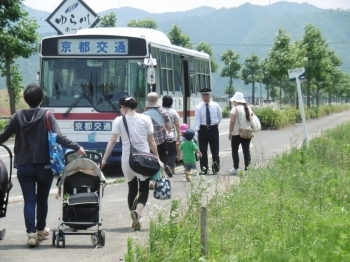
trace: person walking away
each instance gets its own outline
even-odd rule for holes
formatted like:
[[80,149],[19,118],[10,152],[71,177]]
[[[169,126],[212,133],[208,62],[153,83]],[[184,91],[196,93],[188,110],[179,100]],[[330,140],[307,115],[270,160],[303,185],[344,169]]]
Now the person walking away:
[[177,154],[177,159],[180,160],[180,155],[182,150],[183,156],[183,161],[185,169],[186,175],[186,180],[190,182],[191,180],[191,173],[193,170],[197,170],[196,163],[196,159],[195,155],[198,154],[201,159],[202,155],[202,154],[199,150],[197,145],[193,140],[195,134],[194,130],[190,129],[189,129],[184,133],[186,140],[181,143]]
[[[130,149],[130,141],[135,148],[137,150],[141,152],[149,152],[150,150],[155,154],[159,161],[159,156],[156,144],[153,135],[154,130],[151,118],[144,114],[140,114],[135,111],[138,103],[136,99],[131,97],[124,96],[119,99],[120,112],[125,116],[127,122],[130,138],[130,140],[123,122],[123,116],[119,116],[114,120],[112,128],[112,134],[110,140],[107,145],[101,164],[101,169],[105,166],[106,162],[116,143],[118,136],[120,136],[123,142],[122,159],[122,170],[128,184],[128,194],[127,199],[132,221],[132,229],[139,231],[141,227],[140,218],[141,218],[141,214],[147,202],[149,194],[149,181],[150,177],[146,177],[133,171],[130,167],[129,163]],[[163,166],[163,163],[159,163]]]
[[[167,131],[170,132],[171,128],[170,116],[168,112],[162,108],[161,109],[162,101],[158,98],[158,94],[154,92],[148,93],[146,105],[146,111],[142,114],[145,114],[151,117],[154,130],[153,136],[157,146],[159,156],[162,163],[166,163],[166,152],[167,140],[166,142],[167,135]],[[172,177],[171,169],[165,165],[164,169],[168,176]],[[154,187],[154,181],[150,181],[150,188]]]
[[222,118],[222,114],[220,106],[215,102],[211,100],[211,89],[207,88],[201,89],[202,97],[202,102],[197,105],[195,109],[195,129],[198,133],[198,137],[199,149],[202,153],[202,158],[200,158],[200,162],[201,174],[204,175],[208,174],[208,142],[212,155],[212,170],[214,175],[216,175],[220,169],[219,148],[219,132],[218,127]]
[[177,112],[173,109],[171,107],[173,103],[173,99],[170,95],[165,95],[162,99],[162,106],[164,110],[168,111],[170,117],[173,135],[173,140],[171,141],[167,141],[167,159],[166,163],[167,169],[170,169],[172,174],[176,173],[175,172],[175,166],[176,166],[175,162],[177,154],[177,145],[179,145],[180,141],[180,127],[179,120],[180,118]]
[[[43,92],[40,86],[33,84],[29,84],[24,90],[23,95],[25,102],[29,105],[29,109],[19,110],[11,116],[9,121],[5,128],[0,132],[0,143],[4,143],[15,133],[14,160],[14,167],[17,168],[17,177],[20,184],[24,200],[24,218],[28,240],[26,244],[30,247],[35,247],[39,245],[39,242],[48,236],[50,231],[46,224],[46,220],[48,211],[48,198],[54,175],[51,169],[48,139],[48,132],[46,122],[46,114],[47,110],[41,109],[40,105],[43,99]],[[52,132],[57,133],[57,143],[61,144],[63,147],[72,149],[80,155],[85,155],[84,148],[75,143],[62,134],[60,130],[53,114],[49,111],[49,119],[52,130]]]
[[239,127],[245,128],[249,128],[251,125],[250,120],[251,122],[251,117],[252,111],[246,102],[242,93],[237,91],[230,100],[230,101],[234,103],[234,107],[230,110],[230,116],[229,135],[228,137],[231,142],[232,155],[233,163],[233,167],[230,171],[230,174],[237,175],[239,171],[239,162],[240,162],[238,149],[240,144],[242,146],[245,168],[244,170],[246,171],[251,161],[250,149],[250,145],[251,139],[247,139],[239,137]]

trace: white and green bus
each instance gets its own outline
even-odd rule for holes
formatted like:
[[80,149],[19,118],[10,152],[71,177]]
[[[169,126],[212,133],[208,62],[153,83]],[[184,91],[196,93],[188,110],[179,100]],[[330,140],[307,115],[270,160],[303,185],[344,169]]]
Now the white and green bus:
[[[165,95],[171,95],[174,101],[173,107],[183,119],[182,120],[190,125],[194,115],[195,106],[201,101],[200,89],[206,87],[211,88],[210,58],[208,54],[172,45],[165,34],[154,29],[138,28],[93,28],[80,30],[76,34],[47,37],[42,40],[40,51],[40,64],[38,70],[38,78],[45,95],[42,107],[52,111],[59,124],[61,131],[71,139],[77,142],[86,149],[98,152],[102,154],[110,138],[113,120],[120,114],[118,102],[121,96],[128,95],[137,99],[139,112],[144,111],[146,98],[149,92],[157,92],[160,98]],[[121,144],[119,140],[108,161],[120,161],[121,153]]]

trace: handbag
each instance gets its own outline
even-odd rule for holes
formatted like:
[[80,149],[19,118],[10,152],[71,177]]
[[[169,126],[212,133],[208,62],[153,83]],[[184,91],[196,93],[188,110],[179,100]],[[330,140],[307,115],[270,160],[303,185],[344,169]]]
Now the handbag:
[[123,116],[123,121],[126,131],[127,132],[130,144],[130,148],[129,165],[132,170],[137,173],[147,177],[151,177],[157,173],[159,171],[160,167],[159,161],[157,157],[152,153],[148,152],[141,152],[134,148],[130,140],[129,132],[128,127],[125,116]]
[[64,169],[65,168],[64,155],[61,145],[59,145],[56,141],[57,137],[57,133],[52,132],[52,130],[49,118],[49,111],[46,111],[46,124],[48,132],[48,138],[49,152],[51,168],[52,171],[54,175],[61,173]]
[[261,124],[259,119],[256,115],[252,113],[251,118],[251,123],[252,129],[256,132],[260,131],[261,129]]
[[166,178],[162,172],[162,176],[158,178],[155,182],[154,194],[154,198],[161,200],[171,199],[172,195],[171,188],[171,184],[170,180],[167,177]]
[[237,111],[237,118],[239,126],[239,136],[244,139],[250,139],[254,137],[254,133],[253,135],[254,130],[250,127],[249,128],[245,128],[241,127],[239,120],[238,110],[236,107]]
[[239,127],[239,136],[244,139],[250,139],[254,137],[253,132],[255,131],[251,128],[245,128]]

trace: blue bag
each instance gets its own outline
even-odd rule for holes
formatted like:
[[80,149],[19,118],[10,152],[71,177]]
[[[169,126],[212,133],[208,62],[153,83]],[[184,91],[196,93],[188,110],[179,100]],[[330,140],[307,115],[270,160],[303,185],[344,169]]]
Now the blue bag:
[[64,170],[65,166],[64,161],[64,154],[62,149],[60,145],[56,142],[57,134],[53,132],[52,131],[49,119],[49,113],[47,110],[46,115],[46,121],[48,133],[48,139],[49,151],[51,166],[52,171],[55,175],[60,173]]

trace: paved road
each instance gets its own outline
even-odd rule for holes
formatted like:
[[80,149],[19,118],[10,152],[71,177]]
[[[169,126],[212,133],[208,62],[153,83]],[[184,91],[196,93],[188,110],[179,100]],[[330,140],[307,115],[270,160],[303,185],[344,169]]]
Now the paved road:
[[[8,213],[6,218],[0,219],[0,227],[5,227],[7,231],[5,238],[0,241],[0,261],[65,261],[69,259],[73,261],[124,261],[124,255],[127,250],[126,244],[128,237],[134,238],[136,242],[145,243],[147,240],[149,227],[148,226],[149,219],[157,212],[165,212],[164,210],[160,211],[160,207],[169,208],[169,201],[159,201],[150,196],[148,205],[143,214],[142,228],[139,233],[135,233],[130,230],[131,226],[127,204],[127,185],[123,183],[110,185],[106,187],[101,210],[102,210],[103,223],[102,227],[106,232],[106,245],[102,248],[94,248],[89,236],[66,236],[66,248],[57,248],[51,245],[51,234],[49,240],[44,240],[38,248],[30,249],[26,246],[26,236],[23,215],[23,203],[20,197],[11,198],[12,202],[8,207]],[[251,151],[254,164],[265,164],[270,157],[276,154],[289,149],[293,145],[299,143],[303,137],[303,131],[301,123],[281,130],[270,130],[258,132],[253,140]],[[236,177],[228,175],[228,171],[233,167],[227,138],[228,120],[224,120],[221,125],[220,148],[221,161],[222,165],[219,176],[208,176],[207,179],[224,188],[228,182],[233,183],[237,181]],[[350,111],[347,111],[307,122],[308,133],[310,138],[316,135],[320,135],[323,130],[334,127],[350,120]],[[184,181],[183,170],[178,166],[177,173],[172,179],[173,197],[185,199],[189,184]],[[60,207],[60,201],[51,196],[49,200],[49,212],[47,220],[48,224],[52,228],[56,227],[61,212]],[[242,154],[241,155],[241,163],[243,163]]]

